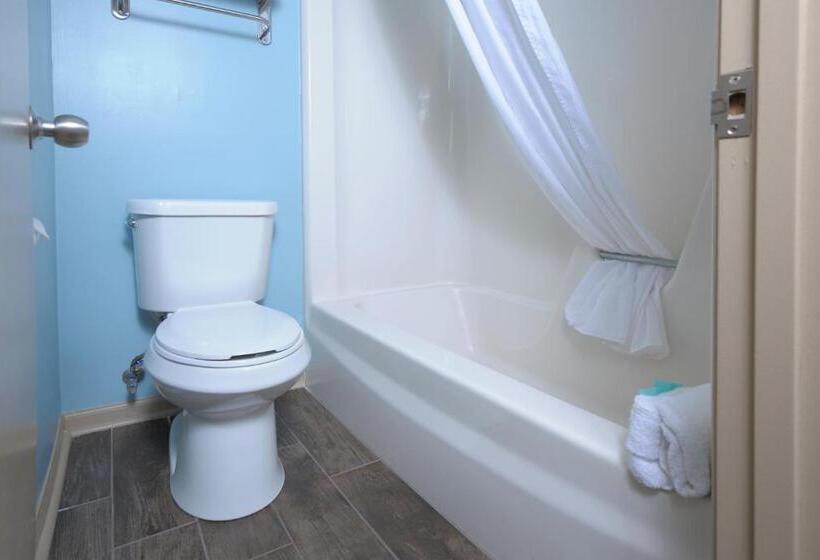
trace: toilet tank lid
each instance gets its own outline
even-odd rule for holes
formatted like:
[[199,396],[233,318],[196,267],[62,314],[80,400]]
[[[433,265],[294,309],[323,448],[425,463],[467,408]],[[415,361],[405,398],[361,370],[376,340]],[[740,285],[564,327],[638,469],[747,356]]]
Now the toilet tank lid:
[[127,205],[127,213],[136,215],[157,216],[271,216],[277,213],[277,203],[273,201],[229,200],[164,199],[130,199]]

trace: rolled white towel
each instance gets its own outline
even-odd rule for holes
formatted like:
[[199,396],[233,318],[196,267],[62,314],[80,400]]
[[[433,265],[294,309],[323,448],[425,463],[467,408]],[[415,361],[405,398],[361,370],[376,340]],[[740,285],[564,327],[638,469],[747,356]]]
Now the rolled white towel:
[[648,487],[656,489],[673,490],[685,497],[706,497],[711,491],[710,468],[711,434],[711,383],[695,387],[678,389],[656,396],[637,395],[634,400],[626,444],[629,454],[629,468],[635,478]]
[[634,400],[633,406],[630,418],[629,429],[626,446],[630,454],[629,459],[630,470],[636,479],[649,488],[668,490],[673,488],[670,478],[665,470],[661,467],[660,460],[662,442],[660,424],[660,415],[655,403],[658,397],[637,395]]

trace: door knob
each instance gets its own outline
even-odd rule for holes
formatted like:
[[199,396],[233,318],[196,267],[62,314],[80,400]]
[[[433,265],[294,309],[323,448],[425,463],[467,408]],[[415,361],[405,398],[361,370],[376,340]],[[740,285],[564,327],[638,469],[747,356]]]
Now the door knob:
[[87,121],[74,115],[57,115],[53,122],[44,121],[29,109],[28,123],[30,148],[32,148],[34,140],[41,137],[53,138],[57,144],[66,147],[79,147],[84,145],[88,142],[89,134],[89,125]]

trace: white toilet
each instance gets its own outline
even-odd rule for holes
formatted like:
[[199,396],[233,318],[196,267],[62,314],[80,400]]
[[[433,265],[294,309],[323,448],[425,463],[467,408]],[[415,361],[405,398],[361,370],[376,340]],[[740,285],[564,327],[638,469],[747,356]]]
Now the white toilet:
[[149,311],[169,314],[159,325],[145,353],[144,368],[153,376],[159,393],[184,411],[173,420],[169,445],[172,495],[182,510],[205,520],[231,520],[251,514],[271,503],[284,485],[284,472],[277,453],[274,400],[290,388],[311,359],[309,346],[298,323],[287,315],[256,303],[265,296],[276,203],[257,201],[175,200],[130,200],[127,209],[132,230],[139,307]]

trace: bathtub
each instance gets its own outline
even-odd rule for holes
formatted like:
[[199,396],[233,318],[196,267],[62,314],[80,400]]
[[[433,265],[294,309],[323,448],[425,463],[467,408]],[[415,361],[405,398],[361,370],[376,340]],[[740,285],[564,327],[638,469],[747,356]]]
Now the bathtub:
[[710,500],[685,500],[671,494],[645,491],[630,479],[623,458],[624,425],[595,411],[594,404],[554,380],[568,377],[550,374],[549,341],[561,313],[550,305],[505,293],[466,285],[438,284],[313,304],[309,311],[308,331],[315,357],[307,376],[307,388],[349,428],[437,510],[491,556],[498,559],[701,560],[711,558],[712,510]]

